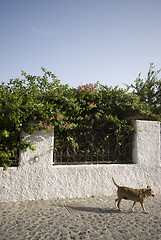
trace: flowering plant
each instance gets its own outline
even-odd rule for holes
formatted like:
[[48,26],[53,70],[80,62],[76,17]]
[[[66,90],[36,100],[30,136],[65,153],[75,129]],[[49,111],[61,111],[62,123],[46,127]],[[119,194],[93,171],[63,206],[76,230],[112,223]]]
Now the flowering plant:
[[[22,72],[23,79],[12,79],[6,84],[2,82],[0,85],[0,166],[6,168],[18,160],[18,155],[19,151],[24,151],[28,148],[35,150],[31,143],[24,143],[21,139],[21,132],[27,132],[31,134],[33,131],[42,129],[48,132],[54,128],[55,138],[55,149],[64,148],[71,149],[73,146],[79,150],[82,148],[78,144],[76,135],[74,129],[80,129],[80,135],[86,134],[97,126],[100,126],[107,129],[109,133],[102,137],[105,144],[109,142],[111,136],[115,138],[116,145],[119,150],[123,145],[123,140],[133,129],[130,122],[137,117],[144,119],[161,120],[161,102],[160,93],[161,85],[159,80],[157,80],[157,73],[151,68],[148,73],[148,78],[145,83],[141,79],[137,78],[136,85],[130,86],[135,90],[132,92],[128,92],[129,88],[125,89],[116,88],[100,85],[99,83],[82,85],[77,88],[71,88],[67,85],[61,85],[59,81],[54,74],[42,68],[44,73],[42,77],[28,75],[24,72]],[[93,146],[91,140],[89,140],[89,146]],[[98,151],[101,149],[101,146],[96,146]],[[32,127],[30,123],[35,123],[36,126]]]
[[78,90],[78,94],[82,93],[80,92],[85,92],[89,93],[90,92],[97,91],[97,88],[93,85],[95,84],[90,83],[89,84],[83,85],[80,86]]
[[88,110],[91,110],[92,108],[96,108],[97,106],[94,102],[90,103],[91,102],[87,102],[88,108]]
[[48,131],[50,130],[50,132],[53,128],[53,125],[45,123],[44,121],[39,121],[38,126],[39,130],[45,129],[43,130]]

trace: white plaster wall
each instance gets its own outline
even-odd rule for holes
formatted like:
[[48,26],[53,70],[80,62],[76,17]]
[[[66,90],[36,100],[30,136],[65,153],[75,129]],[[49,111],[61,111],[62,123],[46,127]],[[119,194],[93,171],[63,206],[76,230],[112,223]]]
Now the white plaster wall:
[[3,202],[24,201],[40,199],[73,198],[81,198],[93,196],[106,196],[116,194],[116,188],[113,183],[111,178],[113,176],[118,184],[137,188],[144,187],[147,185],[153,187],[157,194],[161,194],[161,178],[160,149],[160,122],[136,121],[135,126],[138,130],[135,136],[134,141],[133,156],[135,164],[119,164],[93,165],[53,166],[53,148],[54,140],[52,131],[47,132],[43,131],[35,132],[32,136],[26,135],[23,136],[26,142],[32,140],[32,142],[36,147],[36,151],[27,150],[25,153],[20,155],[20,165],[16,168],[8,168],[6,172],[0,167],[0,201]]
[[140,165],[157,166],[161,166],[160,159],[160,122],[152,121],[136,121],[135,120],[134,125],[137,130],[137,134],[135,135],[135,139],[133,156],[134,162],[140,164]]

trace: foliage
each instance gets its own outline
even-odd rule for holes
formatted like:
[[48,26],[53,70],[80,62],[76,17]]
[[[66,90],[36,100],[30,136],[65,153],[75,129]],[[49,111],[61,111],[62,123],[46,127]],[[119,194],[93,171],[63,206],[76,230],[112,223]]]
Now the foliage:
[[156,116],[160,121],[161,117],[161,78],[159,78],[159,74],[161,71],[161,69],[157,70],[155,70],[155,66],[154,63],[151,63],[150,66],[147,76],[147,78],[145,78],[145,80],[141,78],[141,72],[138,77],[132,85],[128,86],[128,90],[129,88],[133,89],[133,93],[139,96],[141,102],[143,102],[147,103],[150,109]]
[[[21,138],[22,131],[30,133],[37,129],[43,129],[48,130],[52,128],[54,123],[54,127],[59,127],[65,121],[56,119],[57,115],[61,109],[61,103],[67,98],[67,94],[66,94],[68,87],[67,85],[61,85],[59,81],[54,74],[51,73],[42,68],[42,70],[44,73],[43,77],[27,75],[24,71],[22,74],[26,79],[11,79],[9,83],[6,86],[4,82],[0,86],[0,166],[6,168],[12,164],[18,158],[17,153],[20,150],[24,151],[28,148],[34,151],[34,147],[29,143],[24,143]],[[31,123],[36,123],[36,126],[31,126]],[[49,79],[53,79],[49,83]]]
[[[87,132],[94,127],[99,126],[108,128],[108,133],[105,138],[109,140],[111,136],[115,136],[120,145],[123,138],[133,131],[131,123],[132,119],[157,119],[158,115],[160,118],[161,97],[160,93],[161,87],[160,80],[157,79],[156,72],[153,71],[153,65],[151,65],[146,82],[139,78],[135,81],[136,85],[132,85],[125,89],[107,87],[97,83],[93,85],[91,83],[74,88],[71,88],[67,85],[61,85],[59,81],[54,74],[42,68],[43,77],[28,75],[24,72],[22,72],[23,79],[11,79],[9,84],[1,83],[0,88],[0,165],[5,169],[18,159],[17,152],[24,151],[28,148],[33,150],[36,148],[29,143],[24,143],[20,136],[23,131],[31,134],[33,131],[42,129],[48,131],[54,128],[56,139],[56,145],[55,152],[61,145],[66,146],[71,145],[78,148],[77,138],[73,134],[73,129],[83,129],[80,131]],[[131,86],[135,91],[129,92]]]

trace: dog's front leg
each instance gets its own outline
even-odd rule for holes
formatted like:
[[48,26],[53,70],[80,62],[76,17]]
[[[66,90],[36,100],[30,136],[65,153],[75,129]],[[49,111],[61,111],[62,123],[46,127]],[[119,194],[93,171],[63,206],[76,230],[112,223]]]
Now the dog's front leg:
[[135,200],[131,209],[132,212],[134,212],[134,207],[136,203]]
[[148,213],[145,208],[144,203],[145,202],[141,202],[141,205],[143,209],[143,212],[148,214]]

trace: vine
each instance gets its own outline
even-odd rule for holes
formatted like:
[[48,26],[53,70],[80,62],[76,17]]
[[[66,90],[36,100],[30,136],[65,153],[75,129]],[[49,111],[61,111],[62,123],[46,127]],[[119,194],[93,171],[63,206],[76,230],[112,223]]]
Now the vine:
[[[91,129],[97,126],[101,126],[108,129],[108,133],[104,139],[110,139],[110,136],[115,136],[119,145],[128,134],[134,130],[130,122],[135,119],[142,119],[161,120],[161,100],[160,96],[161,82],[157,77],[158,71],[154,71],[154,65],[151,65],[148,74],[148,78],[144,81],[139,78],[135,82],[136,85],[127,86],[127,89],[114,88],[102,85],[98,82],[95,84],[90,83],[85,85],[82,85],[77,88],[71,88],[67,85],[62,85],[54,74],[42,68],[43,76],[37,76],[27,75],[25,72],[21,72],[24,79],[12,79],[6,84],[2,82],[0,85],[0,165],[5,169],[13,164],[18,158],[17,153],[20,151],[25,151],[29,147],[33,152],[35,149],[31,143],[24,143],[21,137],[23,131],[31,134],[34,130],[41,130],[49,131],[54,128],[56,144],[55,152],[59,147],[71,145],[75,148],[79,148],[76,137],[72,133],[72,129],[80,129],[87,132]],[[133,91],[128,91],[131,87]],[[64,136],[63,142],[61,136]],[[30,125],[34,122],[34,126]]]

